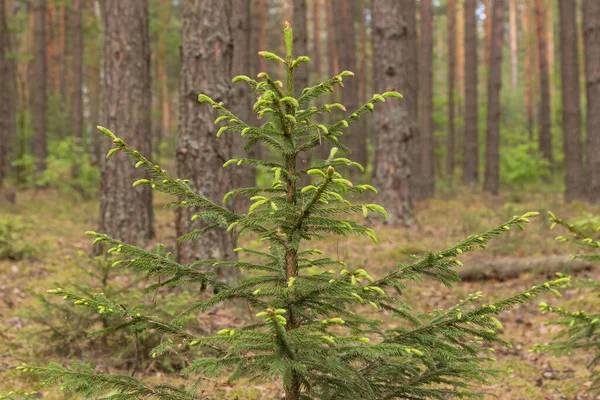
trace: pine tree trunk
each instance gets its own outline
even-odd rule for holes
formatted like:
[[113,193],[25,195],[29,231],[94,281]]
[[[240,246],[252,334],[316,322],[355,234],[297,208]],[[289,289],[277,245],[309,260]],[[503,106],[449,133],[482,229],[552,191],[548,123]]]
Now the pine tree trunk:
[[[554,9],[553,2],[545,2],[544,11],[544,17],[546,28],[546,50],[548,66],[549,83],[549,87],[550,99],[552,99],[554,95],[554,84],[553,86],[555,69],[554,66],[554,53],[555,55],[554,46],[554,19],[553,15],[554,13]],[[552,107],[552,102],[550,102],[550,106]]]
[[[148,0],[106,0],[104,4],[104,65],[103,124],[142,154],[149,154],[151,143],[151,88],[150,65],[150,45],[148,28]],[[134,188],[130,187],[135,180],[145,177],[145,173],[134,168],[129,158],[120,151],[108,160],[103,160],[101,167],[100,214],[100,231],[125,242],[142,245],[154,236],[152,200],[152,193],[150,188],[144,185]]]
[[339,59],[338,49],[336,45],[336,31],[339,31],[335,25],[334,27],[334,16],[332,8],[332,1],[325,0],[326,16],[327,28],[327,37],[329,61],[329,75],[332,76],[340,72]]
[[393,88],[398,88],[405,97],[398,103],[386,102],[378,105],[379,110],[375,115],[376,136],[375,140],[376,158],[375,162],[376,176],[376,184],[380,191],[380,201],[389,213],[388,223],[411,225],[414,221],[412,208],[410,184],[411,172],[411,148],[417,127],[416,117],[417,99],[417,42],[415,20],[416,5],[414,0],[373,0],[372,7],[374,18],[373,32],[375,89],[375,93],[381,93]]
[[420,145],[420,162],[419,164],[421,172],[421,194],[423,198],[429,198],[433,197],[435,188],[434,173],[434,146],[433,135],[434,131],[433,110],[433,7],[432,0],[421,0],[421,17],[420,24],[421,40],[420,44],[421,56],[420,60],[421,82]]
[[539,54],[540,84],[540,128],[538,140],[538,144],[539,150],[545,159],[552,164],[551,128],[550,111],[550,103],[549,76],[546,42],[547,37],[546,34],[543,6],[544,8],[543,0],[535,0],[535,6],[536,24]]
[[[233,135],[226,135],[216,139],[217,129],[213,123],[215,116],[214,111],[209,107],[198,104],[198,94],[204,93],[218,102],[222,101],[229,105],[231,96],[232,56],[232,40],[230,26],[231,0],[184,0],[182,4],[182,28],[179,117],[179,132],[177,148],[177,175],[190,179],[190,183],[199,193],[217,201],[223,198],[225,193],[233,186],[229,168],[223,168],[223,163],[231,157]],[[198,240],[185,242],[178,244],[178,254],[180,262],[189,263],[200,259],[235,260],[233,251],[234,245],[232,237],[225,229],[220,229],[201,236]],[[190,217],[199,210],[180,208],[177,214],[177,236],[203,227],[204,223],[200,221],[193,222]]]
[[[304,56],[308,56],[307,45],[308,40],[307,29],[307,9],[306,0],[293,0],[293,22],[292,26],[293,32],[293,57]],[[308,86],[309,68],[306,64],[304,64],[295,69],[295,96],[298,97],[301,95],[303,89]]]
[[313,0],[313,8],[312,12],[313,24],[314,56],[314,71],[317,77],[317,81],[320,82],[322,78],[322,71],[321,42],[321,13],[322,5],[319,0]]
[[466,0],[465,5],[465,34],[464,38],[465,46],[465,133],[464,151],[463,183],[474,185],[478,183],[479,177],[479,168],[478,101],[478,70],[477,47],[477,29],[476,0]]
[[511,89],[516,90],[518,82],[518,36],[517,13],[517,0],[510,0],[509,7],[509,16],[510,38],[511,82]]
[[46,80],[47,73],[46,56],[46,49],[45,4],[45,0],[33,0],[34,27],[34,51],[32,91],[31,96],[33,100],[32,114],[33,122],[33,153],[36,162],[35,167],[36,174],[41,174],[46,168],[47,147],[46,126],[46,107],[47,103]]
[[448,94],[448,124],[446,162],[446,172],[451,185],[453,180],[454,170],[454,139],[455,130],[454,123],[454,114],[455,110],[454,103],[455,79],[455,75],[456,40],[455,42],[456,15],[455,0],[448,0],[448,30],[447,34],[448,44]]
[[487,72],[489,71],[490,63],[490,57],[492,34],[492,0],[483,0],[485,16],[484,25],[484,36],[485,40],[484,53],[483,60],[484,58],[484,66]]
[[[250,37],[251,24],[250,13],[250,3],[246,0],[232,0],[231,31],[233,42],[232,65],[232,76],[242,75],[247,73],[246,63],[253,57],[259,57],[250,54],[251,44]],[[229,108],[234,114],[246,122],[252,121],[256,118],[252,110],[252,102],[253,94],[246,84],[239,83],[233,85]],[[234,187],[254,187],[256,182],[256,168],[247,165],[241,167],[232,175]],[[233,139],[233,149],[236,156],[255,159],[258,155],[256,146],[247,153],[242,149],[248,140],[236,134]],[[247,213],[250,203],[247,197],[239,196],[234,199],[235,203],[234,208],[238,213]]]
[[583,16],[583,24],[585,55],[586,92],[587,100],[587,157],[586,176],[588,180],[588,190],[589,200],[594,203],[600,203],[600,113],[597,111],[600,110],[600,2],[593,0],[583,0],[582,6]]
[[267,24],[268,4],[268,0],[256,0],[255,2],[253,11],[254,15],[253,21],[257,23],[252,25],[257,27],[255,30],[257,37],[256,43],[258,44],[258,51],[251,56],[258,60],[258,67],[257,74],[260,72],[267,72],[267,62],[266,58],[260,57],[257,56],[257,52],[267,50]]
[[530,142],[533,138],[534,120],[533,101],[534,61],[532,48],[534,47],[533,28],[531,6],[531,0],[524,0],[523,9],[523,32],[525,40],[525,54],[524,58],[525,68],[525,83],[524,87],[525,95],[525,104],[527,112],[527,126]]
[[562,115],[563,141],[565,161],[565,200],[570,201],[585,198],[584,184],[582,170],[581,121],[579,74],[579,57],[577,45],[576,10],[571,0],[559,0],[560,36],[561,73],[562,89]]
[[[335,11],[334,15],[335,23],[337,30],[335,31],[336,39],[336,47],[339,52],[339,66],[340,70],[349,70],[357,73],[356,46],[354,24],[354,0],[333,0],[332,6]],[[366,143],[360,129],[360,124],[354,124],[344,131],[344,142],[352,151],[352,159],[361,164],[366,164]],[[344,88],[341,90],[342,102],[347,109],[351,112],[359,108],[358,77],[352,77],[348,79],[344,79]],[[353,168],[352,173],[357,172]]]
[[15,117],[10,114],[9,103],[13,99],[9,98],[10,88],[10,67],[8,58],[10,47],[9,35],[7,23],[7,14],[4,0],[0,0],[0,76],[5,77],[0,80],[0,189],[2,188],[6,174],[7,162],[7,145],[10,138],[9,133],[9,120]]
[[71,123],[72,135],[75,137],[82,137],[83,127],[83,96],[82,92],[83,82],[83,41],[82,18],[82,0],[73,0],[72,7],[72,23],[71,30],[73,46],[73,78],[72,105],[71,109],[72,115]]
[[492,30],[490,54],[490,64],[488,80],[488,104],[487,127],[486,152],[486,164],[485,171],[484,190],[496,196],[499,192],[499,145],[500,140],[499,133],[500,111],[500,94],[502,82],[502,61],[503,57],[502,52],[503,48],[505,4],[505,0],[494,0],[492,14]]
[[60,8],[60,17],[61,19],[59,29],[60,51],[59,56],[59,60],[61,71],[59,79],[59,88],[62,104],[65,104],[67,100],[67,76],[68,66],[67,62],[68,54],[68,27],[69,17],[68,19],[69,9],[67,5],[63,4]]
[[464,20],[465,16],[464,1],[460,0],[456,3],[456,34],[455,38],[456,42],[456,85],[457,89],[456,93],[457,109],[459,117],[463,114],[464,100],[464,82],[465,78],[464,74],[465,70],[464,67],[465,63],[464,32],[465,22]]

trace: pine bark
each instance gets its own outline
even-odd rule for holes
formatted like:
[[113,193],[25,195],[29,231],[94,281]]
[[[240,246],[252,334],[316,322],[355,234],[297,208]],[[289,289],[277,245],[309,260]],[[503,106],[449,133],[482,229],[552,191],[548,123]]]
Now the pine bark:
[[533,100],[534,65],[535,63],[534,51],[532,51],[535,42],[533,32],[533,27],[531,5],[531,0],[524,0],[523,9],[523,32],[525,40],[525,54],[524,58],[525,68],[525,80],[524,84],[525,104],[527,112],[527,128],[530,142],[533,140],[534,119]]
[[585,64],[586,85],[587,107],[587,156],[586,177],[588,179],[588,195],[590,201],[597,204],[600,203],[600,113],[597,111],[600,110],[600,2],[593,0],[582,0]]
[[500,140],[499,133],[500,111],[500,94],[502,82],[502,68],[504,33],[505,0],[494,0],[492,13],[492,30],[490,54],[490,64],[488,80],[488,89],[487,93],[488,97],[487,132],[486,145],[486,164],[485,171],[484,190],[492,194],[497,195],[500,187],[499,174],[499,150]]
[[509,5],[510,48],[511,72],[511,89],[516,90],[518,82],[518,36],[517,13],[517,0],[510,0]]
[[539,55],[540,97],[540,107],[539,111],[540,121],[540,129],[538,139],[538,146],[539,150],[545,159],[550,163],[552,163],[551,129],[550,108],[550,94],[549,71],[546,42],[547,37],[546,30],[546,22],[544,18],[544,5],[543,0],[535,0],[535,6],[536,24]]
[[[340,70],[349,70],[357,73],[356,45],[354,23],[354,0],[333,0],[334,17],[336,28],[336,47],[339,53],[339,66]],[[362,165],[366,165],[366,143],[364,135],[359,128],[361,124],[354,124],[344,131],[344,142],[352,151],[352,159]],[[358,77],[352,77],[348,79],[344,79],[344,88],[341,90],[342,102],[347,109],[351,112],[359,108]]]
[[[177,145],[177,166],[178,176],[189,178],[191,186],[201,194],[218,201],[223,198],[225,193],[233,186],[229,168],[222,168],[223,163],[232,157],[232,134],[216,138],[217,129],[213,123],[216,116],[213,109],[197,103],[198,93],[204,93],[218,102],[229,104],[231,98],[232,56],[233,45],[230,24],[230,16],[233,10],[231,0],[184,0],[182,4],[182,28],[179,115],[179,133]],[[220,229],[201,236],[198,240],[185,242],[178,244],[178,255],[180,262],[187,263],[202,259],[235,260],[233,237],[224,229]],[[191,221],[192,215],[200,210],[180,207],[177,214],[176,226],[177,236],[205,226],[201,221]]]
[[0,76],[6,77],[0,80],[0,189],[2,188],[6,174],[7,160],[7,144],[10,138],[9,131],[9,120],[15,116],[10,114],[9,102],[14,100],[9,97],[10,86],[10,65],[9,57],[10,45],[6,9],[4,0],[0,0]]
[[372,7],[374,18],[373,32],[374,58],[375,92],[380,93],[397,87],[405,98],[380,104],[375,116],[376,135],[375,142],[376,155],[375,159],[376,183],[381,192],[380,200],[389,214],[388,223],[410,225],[414,222],[411,198],[410,182],[412,169],[410,151],[417,128],[416,116],[417,112],[417,41],[415,21],[416,4],[414,0],[373,0]]
[[321,42],[321,16],[322,4],[320,4],[320,0],[313,0],[313,8],[312,12],[313,24],[314,56],[314,71],[317,77],[317,81],[320,82],[321,78],[322,69]]
[[[307,23],[307,9],[306,0],[293,0],[293,22],[292,26],[293,32],[293,57],[304,56],[308,56],[307,45],[308,40]],[[303,89],[308,86],[309,70],[308,64],[304,64],[295,69],[295,96],[298,97],[301,95]]]
[[434,144],[433,135],[434,131],[433,110],[433,9],[432,0],[421,0],[420,43],[421,59],[420,57],[421,85],[420,142],[420,161],[419,165],[421,172],[421,194],[423,198],[429,198],[433,197],[435,188],[434,173]]
[[448,103],[448,128],[446,160],[446,173],[451,184],[452,183],[454,172],[455,163],[454,162],[455,150],[454,146],[455,134],[454,118],[455,108],[454,104],[456,69],[456,42],[455,38],[456,34],[456,13],[455,0],[448,0],[447,8],[448,14],[447,34],[448,44],[448,73],[447,77],[448,87],[447,97]]
[[336,45],[336,31],[338,31],[337,26],[334,26],[334,16],[332,8],[332,2],[326,0],[325,2],[327,30],[327,40],[329,59],[329,75],[332,76],[340,72],[339,59],[338,49]]
[[[251,16],[250,3],[246,0],[232,0],[231,31],[233,42],[232,65],[232,76],[247,74],[247,61],[251,59]],[[243,121],[250,123],[256,117],[252,111],[252,93],[245,84],[240,83],[232,85],[232,93],[229,105],[230,110]],[[256,168],[249,166],[241,166],[233,176],[233,186],[237,188],[242,187],[254,187],[256,182]],[[236,156],[248,158],[257,158],[258,147],[255,147],[248,152],[244,151],[245,139],[239,135],[235,135],[233,139],[233,150]],[[239,196],[234,199],[234,209],[240,213],[247,213],[250,204],[248,198],[244,196]]]
[[47,78],[46,43],[45,0],[33,0],[34,36],[34,51],[32,92],[31,96],[33,100],[32,114],[33,122],[33,154],[35,158],[35,172],[39,174],[45,171],[47,154],[46,119],[47,94],[46,90]]
[[267,72],[267,62],[266,58],[258,57],[256,53],[259,51],[263,51],[267,50],[267,28],[268,0],[256,0],[253,12],[254,16],[253,21],[256,21],[256,29],[252,28],[257,36],[255,43],[258,43],[258,50],[252,56],[258,60],[258,69],[255,73],[263,72]]
[[558,0],[560,24],[560,48],[562,92],[562,117],[563,139],[565,162],[565,201],[571,201],[585,198],[582,163],[580,91],[579,82],[579,57],[577,43],[576,9],[571,0]]
[[477,0],[466,0],[465,5],[465,28],[464,30],[465,56],[465,137],[464,148],[463,183],[468,184],[477,184],[479,179],[479,152],[478,117],[478,69],[477,46],[477,16],[476,14]]
[[484,36],[485,40],[484,53],[484,63],[485,69],[489,71],[490,63],[490,58],[492,35],[492,0],[483,0],[485,16],[484,25]]
[[73,63],[73,74],[72,85],[73,85],[71,110],[72,116],[71,120],[72,136],[82,138],[83,126],[83,95],[82,91],[83,85],[83,41],[82,18],[82,0],[73,0],[72,7],[72,23],[71,30],[73,45],[72,57]]
[[[142,154],[149,154],[151,139],[151,100],[150,47],[148,19],[148,0],[106,0],[104,4],[104,84],[103,109],[104,125]],[[142,245],[154,236],[152,200],[152,193],[150,188],[144,185],[134,188],[130,187],[135,180],[145,177],[145,172],[134,168],[129,158],[120,151],[108,160],[103,160],[101,167],[100,214],[100,231],[125,242]]]

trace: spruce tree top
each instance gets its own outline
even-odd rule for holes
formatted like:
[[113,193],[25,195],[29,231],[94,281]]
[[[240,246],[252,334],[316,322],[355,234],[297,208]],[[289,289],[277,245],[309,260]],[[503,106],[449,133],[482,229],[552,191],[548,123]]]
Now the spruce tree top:
[[[257,127],[239,119],[222,104],[201,93],[199,101],[210,105],[219,115],[215,123],[225,123],[216,134],[239,134],[247,139],[246,149],[262,143],[280,156],[276,162],[237,157],[226,162],[223,167],[246,164],[267,168],[272,181],[268,187],[237,188],[227,193],[223,202],[232,196],[250,196],[252,202],[246,214],[236,214],[217,201],[202,196],[185,180],[175,179],[107,129],[99,127],[115,144],[106,157],[124,150],[151,177],[134,182],[178,197],[168,207],[197,207],[199,211],[192,218],[204,221],[203,227],[178,238],[189,241],[213,229],[227,229],[237,237],[250,234],[265,243],[262,251],[239,246],[235,252],[251,255],[262,262],[203,260],[184,265],[177,263],[160,246],[152,253],[97,232],[88,233],[122,258],[113,266],[127,268],[157,281],[147,289],[180,286],[212,288],[168,322],[144,314],[142,307],[118,304],[102,294],[89,297],[59,288],[48,291],[123,324],[99,332],[104,335],[116,329],[151,330],[165,338],[151,353],[154,358],[169,353],[181,354],[190,361],[180,372],[189,378],[190,386],[182,388],[166,384],[150,387],[130,376],[98,374],[88,365],[36,367],[25,365],[20,369],[42,375],[49,382],[60,382],[63,387],[91,397],[110,394],[109,398],[201,399],[214,397],[201,395],[203,385],[213,385],[213,377],[230,383],[268,381],[280,384],[286,400],[311,399],[417,399],[479,396],[471,390],[471,383],[483,381],[498,372],[484,366],[491,343],[509,345],[495,333],[503,327],[493,315],[526,300],[564,283],[561,279],[536,286],[525,292],[489,305],[479,304],[482,292],[471,294],[453,307],[422,314],[400,299],[408,282],[428,277],[449,286],[460,280],[455,268],[462,263],[454,257],[485,246],[488,241],[515,226],[521,227],[537,212],[518,216],[486,232],[471,236],[449,249],[428,254],[379,278],[368,271],[325,256],[316,247],[326,235],[366,235],[376,242],[375,231],[346,216],[352,213],[387,215],[383,208],[375,204],[354,204],[346,199],[349,193],[377,192],[371,185],[355,185],[341,174],[349,168],[363,167],[338,153],[350,151],[340,141],[345,129],[380,102],[402,96],[394,91],[374,95],[372,99],[340,121],[327,126],[314,121],[317,117],[334,109],[347,110],[339,103],[313,107],[310,102],[331,91],[354,73],[345,71],[320,84],[304,89],[299,99],[294,97],[294,70],[309,60],[308,56],[292,57],[292,28],[285,27],[286,57],[263,51],[258,54],[286,67],[286,85],[261,72],[255,80],[245,76],[234,77],[233,82],[246,82],[259,97],[253,109],[265,123]],[[240,329],[224,329],[206,337],[185,328],[194,315],[231,300],[244,301],[256,314],[256,319]],[[306,170],[296,170],[297,155],[321,145],[326,140],[335,146],[326,160]],[[237,286],[216,279],[211,267],[252,270]],[[305,174],[312,180],[310,185],[298,187]]]

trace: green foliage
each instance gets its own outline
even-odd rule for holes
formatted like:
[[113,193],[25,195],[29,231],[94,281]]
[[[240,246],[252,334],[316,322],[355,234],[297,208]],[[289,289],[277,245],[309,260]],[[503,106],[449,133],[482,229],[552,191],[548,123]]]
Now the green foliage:
[[[467,238],[446,250],[429,253],[397,268],[389,275],[376,277],[360,266],[352,267],[334,257],[326,257],[316,246],[326,235],[363,235],[377,243],[375,231],[360,222],[371,214],[387,215],[383,208],[377,204],[349,202],[365,192],[378,192],[370,184],[355,185],[342,174],[346,169],[363,167],[336,153],[347,149],[341,141],[344,129],[381,103],[401,95],[392,91],[377,95],[341,120],[325,125],[313,120],[333,108],[346,111],[341,104],[310,106],[311,102],[330,92],[353,74],[347,70],[326,81],[303,90],[301,97],[293,98],[294,70],[309,58],[291,56],[291,28],[285,30],[287,49],[286,59],[268,52],[259,54],[286,67],[286,86],[263,72],[256,80],[241,75],[232,81],[246,83],[259,97],[253,109],[264,121],[260,126],[250,125],[204,94],[198,100],[211,106],[219,116],[216,123],[224,123],[216,135],[239,133],[247,140],[246,149],[259,144],[270,148],[277,157],[272,161],[238,158],[227,161],[223,167],[246,164],[263,168],[271,178],[266,186],[233,189],[224,197],[249,196],[252,203],[246,214],[239,214],[195,191],[186,180],[174,178],[104,127],[98,129],[115,143],[106,158],[121,150],[148,172],[148,178],[135,181],[134,186],[145,185],[178,198],[167,207],[196,207],[201,210],[192,217],[203,221],[202,227],[179,238],[188,241],[214,229],[226,229],[237,237],[248,236],[264,244],[260,247],[236,247],[240,261],[199,260],[189,264],[179,264],[161,246],[150,252],[95,232],[88,232],[95,242],[108,247],[108,252],[119,257],[112,267],[133,271],[151,282],[146,291],[175,287],[194,287],[201,294],[190,299],[188,307],[166,317],[149,313],[138,305],[131,306],[104,293],[89,294],[58,288],[47,291],[110,322],[110,328],[96,332],[100,335],[126,329],[136,332],[151,332],[162,340],[150,353],[154,359],[177,353],[188,361],[179,371],[192,383],[185,388],[162,385],[150,387],[134,377],[96,373],[91,365],[20,366],[21,371],[39,374],[48,384],[59,383],[65,388],[89,397],[124,398],[193,399],[212,398],[203,391],[217,380],[230,384],[238,382],[274,381],[284,389],[286,399],[436,399],[481,397],[470,385],[501,373],[488,366],[491,344],[510,346],[498,334],[503,325],[494,316],[547,290],[560,296],[555,287],[565,284],[568,278],[551,281],[497,302],[482,304],[483,292],[472,293],[450,308],[421,313],[401,299],[404,291],[412,281],[428,278],[450,286],[460,281],[456,268],[462,265],[456,256],[486,247],[489,241],[515,227],[522,229],[535,212],[518,215],[488,231]],[[198,314],[232,301],[244,303],[256,317],[242,326],[226,327],[215,333],[205,333],[193,325]],[[296,170],[297,156],[327,142],[335,146],[327,159],[306,170]],[[211,268],[238,268],[247,272],[237,285],[218,280]],[[302,187],[303,177],[311,183]]]
[[91,164],[88,154],[77,138],[69,137],[62,140],[54,140],[49,145],[49,154],[46,160],[47,168],[39,177],[34,173],[35,159],[32,155],[27,153],[12,163],[16,167],[22,171],[23,178],[18,179],[20,184],[24,188],[43,187],[55,188],[66,194],[88,198],[93,196],[99,187],[100,171],[98,167]]
[[546,178],[550,177],[549,163],[542,156],[537,149],[537,144],[531,143],[524,143],[513,146],[504,146],[500,154],[501,178],[502,183],[508,185],[517,185],[521,186],[525,184],[537,183]]
[[27,229],[18,219],[6,220],[0,220],[0,260],[4,259],[15,260],[31,259],[35,258],[38,253],[38,249],[23,239],[21,234]]
[[[588,314],[585,310],[572,311],[540,302],[540,310],[544,313],[554,313],[558,318],[546,323],[562,327],[561,331],[556,335],[554,341],[546,345],[536,345],[533,351],[544,352],[551,352],[558,355],[569,355],[575,351],[586,351],[592,356],[587,366],[594,377],[593,385],[588,389],[593,392],[600,393],[600,313],[594,313]],[[600,261],[600,241],[574,226],[556,217],[553,213],[549,212],[552,227],[559,225],[568,230],[571,235],[570,237],[560,236],[555,239],[559,241],[576,243],[592,251],[592,253],[576,254],[572,258],[581,258],[593,261]],[[600,281],[590,279],[575,281],[572,286],[591,291],[600,295]]]

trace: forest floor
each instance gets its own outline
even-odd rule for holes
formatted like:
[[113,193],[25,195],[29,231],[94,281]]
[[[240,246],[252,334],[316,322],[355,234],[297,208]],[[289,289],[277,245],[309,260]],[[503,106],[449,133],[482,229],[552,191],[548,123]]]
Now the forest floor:
[[[95,288],[135,287],[139,282],[127,277],[94,278],[94,268],[102,264],[89,258],[91,244],[84,231],[97,228],[97,200],[79,200],[49,190],[18,192],[16,205],[0,204],[0,224],[9,222],[17,227],[22,240],[38,249],[36,258],[17,261],[0,259],[0,391],[36,390],[46,399],[70,398],[53,387],[42,387],[35,378],[18,373],[14,368],[22,363],[44,365],[50,362],[70,363],[74,360],[96,360],[98,370],[131,373],[131,351],[116,349],[130,345],[126,336],[119,336],[115,339],[88,339],[81,333],[99,325],[97,316],[82,316],[71,311],[72,305],[56,302],[44,303],[45,290],[59,286],[91,291]],[[511,193],[498,197],[462,192],[442,196],[415,205],[419,223],[415,227],[394,229],[372,220],[381,244],[375,245],[366,238],[331,239],[318,244],[322,251],[347,262],[353,268],[365,268],[375,277],[393,269],[398,263],[407,261],[409,256],[443,249],[472,234],[486,231],[515,215],[538,210],[542,215],[532,220],[524,232],[513,230],[492,241],[487,249],[461,257],[465,267],[473,269],[495,260],[515,259],[518,276],[514,278],[463,282],[450,289],[429,281],[415,284],[404,294],[408,303],[423,310],[451,306],[469,294],[482,290],[488,302],[515,294],[554,277],[552,267],[519,271],[519,259],[525,266],[532,257],[564,256],[580,250],[571,245],[554,241],[554,237],[566,233],[550,231],[545,212],[551,210],[564,219],[575,221],[600,215],[600,210],[581,203],[565,204],[559,193]],[[561,305],[573,310],[597,311],[600,307],[600,299],[575,289],[565,289],[563,300],[544,295],[499,317],[504,326],[504,337],[514,345],[512,349],[496,348],[494,367],[507,371],[503,376],[479,387],[488,399],[592,399],[584,393],[591,380],[585,366],[591,354],[576,353],[570,356],[555,358],[530,352],[534,344],[549,341],[555,329],[543,323],[548,319],[537,310],[540,301]],[[269,383],[230,388],[215,384],[206,392],[219,393],[215,398],[230,399],[274,399],[282,397]],[[161,207],[170,199],[159,195],[155,198],[157,242],[173,245],[174,239],[173,213]],[[212,330],[250,318],[246,309],[222,310],[199,318]],[[150,382],[161,382],[171,366],[141,355],[143,367],[137,375]],[[170,293],[138,295],[144,302],[163,301],[174,310],[180,309],[186,300],[174,300]],[[575,276],[600,278],[600,267],[575,272]],[[115,349],[103,348],[108,343]],[[170,375],[170,383],[178,382]]]

